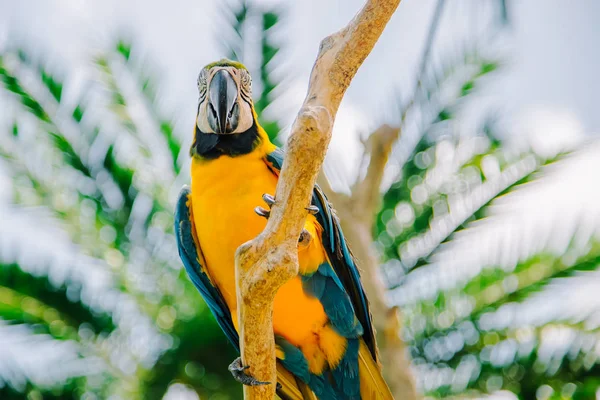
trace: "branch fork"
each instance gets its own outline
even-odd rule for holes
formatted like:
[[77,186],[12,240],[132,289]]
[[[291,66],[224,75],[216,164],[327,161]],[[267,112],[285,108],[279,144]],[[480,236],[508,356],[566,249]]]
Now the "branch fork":
[[308,213],[313,188],[331,138],[333,124],[343,95],[358,69],[372,49],[401,0],[368,0],[363,8],[345,28],[323,40],[311,74],[308,92],[303,105],[293,125],[287,144],[286,158],[282,167],[275,195],[276,201],[272,206],[265,230],[254,239],[240,246],[236,253],[237,312],[243,365],[247,365],[249,374],[259,381],[274,383],[269,385],[244,386],[244,399],[273,399],[275,395],[276,369],[275,347],[273,333],[273,301],[278,289],[298,273],[298,241]]

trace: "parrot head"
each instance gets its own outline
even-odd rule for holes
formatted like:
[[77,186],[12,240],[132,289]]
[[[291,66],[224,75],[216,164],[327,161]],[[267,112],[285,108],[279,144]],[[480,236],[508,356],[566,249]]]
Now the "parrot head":
[[231,157],[250,153],[261,143],[268,143],[268,137],[258,123],[252,100],[252,83],[250,75],[245,66],[241,63],[224,59],[208,65],[201,70],[197,80],[199,95],[194,137],[190,151],[190,156],[205,159],[214,159],[224,155]]
[[249,72],[243,64],[225,59],[207,65],[202,69],[198,77],[199,101],[196,122],[197,127],[201,132],[209,134],[227,135],[241,133],[251,128],[254,122],[251,88],[251,78]]

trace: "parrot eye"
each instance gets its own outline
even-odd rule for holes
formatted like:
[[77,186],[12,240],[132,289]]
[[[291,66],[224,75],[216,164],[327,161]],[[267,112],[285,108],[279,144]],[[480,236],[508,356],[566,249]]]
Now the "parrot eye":
[[240,82],[242,98],[244,98],[247,102],[251,103],[252,91],[252,80],[250,75],[248,71],[244,69],[240,69]]
[[202,102],[206,96],[207,88],[207,74],[205,69],[203,69],[200,73],[198,77],[197,83],[199,92],[200,102]]
[[248,91],[249,92],[251,92],[252,79],[248,71],[246,70],[241,70],[240,73],[240,80],[244,89]]

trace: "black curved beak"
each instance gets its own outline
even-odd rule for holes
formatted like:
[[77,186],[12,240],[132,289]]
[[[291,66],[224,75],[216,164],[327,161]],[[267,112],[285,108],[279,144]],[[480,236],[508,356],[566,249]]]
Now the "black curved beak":
[[239,118],[238,91],[237,85],[229,72],[223,69],[216,72],[210,83],[208,97],[209,95],[209,105],[208,120],[209,124],[215,133],[222,134],[232,133],[237,127]]

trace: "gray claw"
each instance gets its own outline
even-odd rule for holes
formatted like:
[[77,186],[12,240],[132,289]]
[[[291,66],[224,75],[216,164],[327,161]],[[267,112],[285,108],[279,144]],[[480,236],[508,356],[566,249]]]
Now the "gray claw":
[[229,365],[228,369],[231,373],[235,380],[243,384],[248,386],[252,386],[265,385],[270,384],[270,382],[263,382],[258,380],[245,372],[250,366],[243,366],[240,356]]
[[262,195],[262,197],[263,199],[268,206],[271,207],[275,204],[275,197],[271,195],[266,193]]
[[311,214],[314,215],[318,214],[319,210],[319,208],[317,206],[313,205],[310,206],[305,209]]
[[270,211],[260,206],[256,206],[254,210],[257,215],[258,213],[258,215],[268,219],[270,215]]

